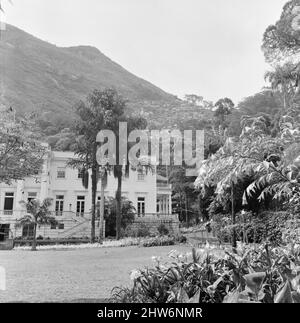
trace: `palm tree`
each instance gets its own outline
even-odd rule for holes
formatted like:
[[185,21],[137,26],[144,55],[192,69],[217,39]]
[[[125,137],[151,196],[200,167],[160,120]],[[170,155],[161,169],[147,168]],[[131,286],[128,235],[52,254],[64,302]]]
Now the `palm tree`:
[[295,96],[299,92],[300,69],[300,64],[294,64],[289,62],[281,66],[281,65],[276,66],[274,70],[270,71],[265,74],[265,78],[270,84],[272,89],[278,92],[282,98],[283,110],[286,111],[291,105]]
[[100,173],[101,183],[101,195],[100,208],[100,212],[99,237],[99,241],[102,241],[104,238],[104,222],[105,204],[105,189],[107,186],[108,175],[108,171],[106,167],[101,167]]
[[33,234],[32,251],[36,251],[36,241],[37,225],[45,225],[58,224],[55,218],[51,216],[51,212],[49,209],[52,203],[52,199],[45,199],[42,203],[38,200],[33,200],[27,203],[23,202],[26,205],[27,213],[24,217],[18,220],[16,226],[18,227],[22,227],[25,225],[33,225]]
[[[97,136],[100,130],[110,130],[118,135],[120,122],[127,122],[128,129],[128,133],[137,129],[145,129],[147,124],[146,120],[140,117],[127,117],[125,114],[126,101],[120,96],[116,90],[112,89],[107,89],[103,90],[94,90],[87,98],[86,102],[80,102],[75,110],[78,117],[75,127],[74,132],[77,137],[77,143],[74,151],[76,158],[70,160],[68,164],[72,167],[88,170],[90,169],[92,174],[92,218],[91,241],[95,241],[96,196],[98,182],[101,177],[101,168],[99,164],[104,164],[105,172],[111,171],[117,180],[116,201],[117,199],[117,219],[116,223],[117,229],[117,239],[120,238],[122,211],[122,180],[123,176],[128,176],[129,172],[129,164],[127,160],[127,166],[119,165],[110,166],[105,163],[100,163],[97,159],[97,151],[98,147]],[[119,161],[119,143],[120,138],[116,134],[116,160]],[[101,204],[101,217],[100,222],[103,221],[103,204]],[[105,188],[105,178],[100,182],[104,185],[102,189],[102,196]],[[101,200],[104,202],[104,198]]]

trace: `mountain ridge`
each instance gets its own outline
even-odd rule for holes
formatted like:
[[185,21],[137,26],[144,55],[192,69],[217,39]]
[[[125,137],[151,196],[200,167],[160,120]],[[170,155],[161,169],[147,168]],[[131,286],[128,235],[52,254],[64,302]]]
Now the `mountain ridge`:
[[136,76],[106,56],[96,47],[85,45],[66,47],[59,47],[36,37],[12,25],[7,25],[6,31],[2,33],[0,44],[0,104],[14,107],[19,114],[33,111],[38,112],[48,134],[54,134],[65,128],[69,128],[74,118],[73,108],[79,100],[85,100],[87,95],[95,89],[101,89],[112,87],[119,91],[127,102],[127,112],[134,115],[141,114],[147,119],[149,127],[163,128],[176,126],[180,120],[193,119],[198,119],[208,112],[199,107],[183,101],[145,80]]
[[[168,102],[176,100],[176,97],[162,90],[148,81],[136,76],[108,57],[95,47],[85,45],[66,47],[59,47],[36,37],[12,25],[7,25],[6,31],[2,33],[2,38],[0,44],[0,63],[2,84],[1,88],[2,96],[16,106],[17,110],[32,110],[38,105],[47,106],[52,110],[51,104],[56,104],[60,107],[69,109],[80,99],[84,99],[89,92],[96,88],[115,87],[128,101],[161,101]],[[41,100],[34,97],[29,97],[34,91],[33,85],[38,89]],[[23,95],[23,100],[19,99],[13,92]],[[64,98],[61,103],[55,97],[60,98],[63,94]],[[26,107],[22,106],[25,100]]]

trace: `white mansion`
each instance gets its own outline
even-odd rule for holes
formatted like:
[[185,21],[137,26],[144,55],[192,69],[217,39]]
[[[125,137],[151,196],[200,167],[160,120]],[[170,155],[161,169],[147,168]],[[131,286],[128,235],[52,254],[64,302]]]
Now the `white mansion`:
[[[67,167],[67,162],[75,155],[71,152],[58,152],[49,150],[48,156],[45,160],[42,171],[32,178],[27,178],[23,181],[14,182],[11,186],[0,182],[0,240],[7,238],[8,232],[14,237],[29,237],[31,228],[29,226],[21,228],[15,228],[16,220],[27,214],[21,201],[28,201],[32,199],[37,199],[42,200],[49,197],[53,200],[52,211],[58,222],[58,225],[38,227],[37,236],[41,236],[45,238],[58,238],[81,237],[90,236],[90,222],[91,200],[91,183],[88,189],[84,188],[82,182],[82,173],[78,170]],[[130,170],[129,178],[123,178],[122,189],[122,195],[132,201],[138,215],[143,216],[150,214],[155,214],[168,215],[172,214],[171,191],[171,185],[169,185],[167,179],[149,171],[147,174],[141,172]],[[114,197],[117,186],[117,180],[110,174],[104,197]],[[100,193],[101,181],[98,185],[97,200],[100,201]]]

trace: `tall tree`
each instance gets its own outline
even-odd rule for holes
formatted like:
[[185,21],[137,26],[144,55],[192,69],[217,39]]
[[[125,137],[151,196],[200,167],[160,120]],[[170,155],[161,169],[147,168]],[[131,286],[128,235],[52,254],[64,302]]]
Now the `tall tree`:
[[271,88],[279,94],[282,102],[282,106],[284,113],[288,109],[292,107],[295,98],[299,90],[300,72],[300,65],[289,62],[282,65],[277,65],[273,71],[266,72],[265,78],[270,82]]
[[22,117],[18,116],[17,117],[13,108],[5,109],[1,108],[0,111],[0,182],[4,182],[9,184],[13,181],[18,180],[22,180],[26,177],[33,176],[41,168],[46,151],[46,147],[40,141],[39,133],[35,123],[34,116],[30,115]]
[[216,121],[215,123],[217,127],[222,127],[220,128],[225,129],[227,126],[226,121],[226,117],[231,114],[234,107],[234,104],[232,100],[228,98],[225,98],[218,100],[215,105],[215,117]]
[[99,241],[102,241],[104,238],[105,233],[104,230],[104,225],[105,205],[105,188],[107,187],[108,173],[107,167],[101,167],[100,173],[101,183],[101,198],[100,203],[99,230]]
[[188,95],[184,95],[186,96],[184,97],[186,101],[194,105],[198,105],[202,103],[203,103],[204,99],[202,96],[199,96],[195,94],[186,94]]
[[[100,176],[101,169],[97,160],[97,152],[98,148],[97,137],[98,133],[102,130],[112,130],[116,136],[116,161],[119,162],[119,145],[120,139],[119,134],[119,122],[127,122],[128,133],[136,129],[145,129],[147,124],[146,120],[140,117],[127,117],[125,114],[126,101],[120,96],[116,90],[112,89],[106,89],[104,90],[94,90],[87,98],[86,102],[81,102],[77,105],[76,112],[78,119],[75,126],[75,133],[77,136],[77,144],[74,150],[77,158],[69,162],[69,165],[87,170],[91,170],[92,192],[92,217],[91,242],[95,242],[96,198],[97,187]],[[117,181],[116,199],[117,203],[116,209],[117,217],[116,225],[117,239],[120,239],[121,226],[122,180],[123,176],[128,176],[129,172],[129,162],[124,168],[124,165],[109,165],[105,163],[101,166],[105,166],[104,173],[111,170]],[[128,149],[131,147],[128,144]],[[103,209],[103,204],[100,208]]]
[[[126,165],[117,165],[113,167],[113,172],[114,176],[117,180],[116,201],[116,238],[117,240],[121,238],[122,209],[122,186],[123,176],[128,178],[131,165],[128,159]],[[137,129],[144,130],[147,126],[147,122],[144,118],[140,117],[127,117],[124,115],[120,115],[111,123],[112,129],[116,134],[119,128],[119,122],[123,121],[127,122],[127,130],[128,132],[126,137],[128,138],[128,134],[134,130],[139,130]],[[116,159],[118,162],[120,156],[119,145],[121,139],[118,134],[116,137]],[[128,151],[134,143],[128,144],[127,149]],[[145,165],[146,170],[149,168]],[[126,157],[128,158],[128,153]]]
[[293,0],[286,3],[283,9],[280,19],[274,25],[270,25],[266,30],[264,34],[262,47],[267,61],[271,63],[274,62],[278,62],[278,60],[283,60],[291,56],[299,51],[300,45],[300,0]]
[[112,117],[108,112],[114,110],[122,109],[124,103],[116,95],[112,90],[105,90],[103,91],[95,90],[90,94],[89,94],[85,102],[79,102],[75,108],[77,119],[73,130],[77,138],[74,150],[76,157],[67,163],[71,166],[82,170],[84,174],[85,184],[86,188],[88,188],[88,181],[86,178],[89,169],[91,171],[92,201],[92,208],[91,212],[92,216],[91,223],[91,241],[95,242],[96,203],[97,186],[100,178],[99,169],[99,165],[97,161],[97,151],[98,145],[96,140],[99,131],[105,129],[107,123],[109,123]]

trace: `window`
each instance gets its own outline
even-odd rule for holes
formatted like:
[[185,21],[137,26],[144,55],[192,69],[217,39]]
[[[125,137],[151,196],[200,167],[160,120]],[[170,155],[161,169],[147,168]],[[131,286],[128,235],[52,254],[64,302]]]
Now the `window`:
[[80,169],[78,171],[78,179],[82,179],[84,175],[84,170]]
[[101,196],[98,196],[97,199],[97,206],[96,204],[97,208],[101,209],[100,208],[101,202]]
[[4,215],[12,215],[13,213],[14,197],[14,193],[8,193],[10,192],[6,193],[5,192],[4,209]]
[[58,226],[59,231],[60,230],[64,230],[64,224],[63,223],[59,223]]
[[56,224],[51,224],[50,229],[52,230],[56,230],[57,227]]
[[32,224],[27,224],[29,225],[24,225],[22,229],[22,237],[25,238],[33,238],[34,234],[34,225]]
[[0,242],[4,242],[5,240],[9,238],[10,230],[10,224],[0,224]]
[[76,215],[78,216],[82,216],[82,217],[84,216],[85,208],[85,196],[78,196],[77,198],[77,202]]
[[28,195],[28,200],[27,198],[28,202],[32,202],[30,201],[37,199],[37,193],[35,192],[29,192]]
[[138,180],[140,181],[144,181],[145,179],[145,174],[143,170],[138,170]]
[[66,169],[61,167],[57,169],[57,178],[60,179],[65,179],[66,177]]
[[138,200],[137,207],[138,215],[145,215],[145,198],[143,197],[139,197]]
[[61,216],[63,215],[64,205],[64,196],[62,195],[57,195],[56,197],[55,210],[56,216]]

